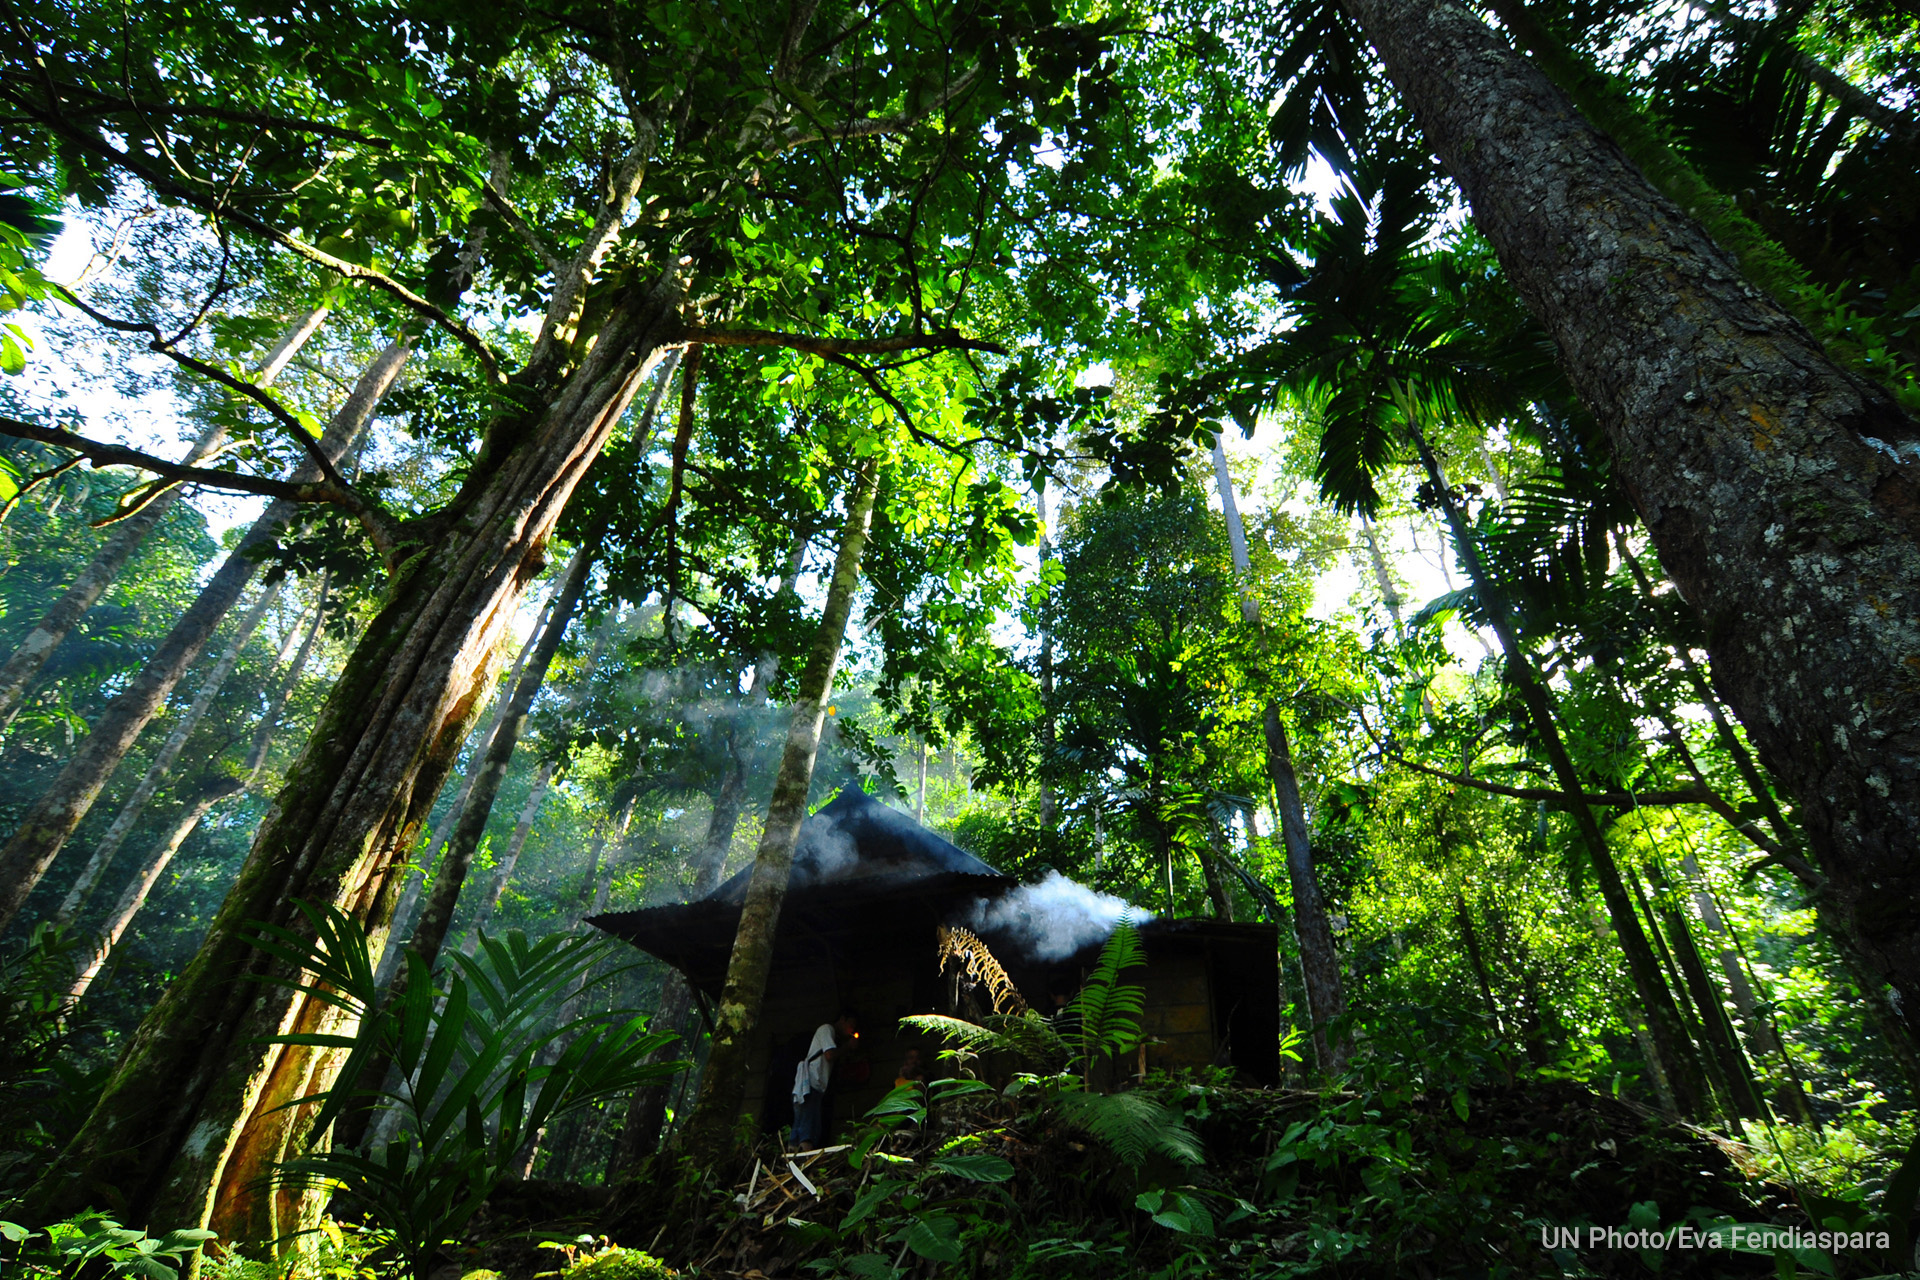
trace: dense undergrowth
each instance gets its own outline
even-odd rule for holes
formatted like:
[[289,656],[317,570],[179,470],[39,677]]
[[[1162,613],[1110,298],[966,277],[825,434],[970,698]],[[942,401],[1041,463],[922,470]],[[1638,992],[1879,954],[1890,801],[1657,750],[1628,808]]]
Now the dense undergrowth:
[[[1890,1271],[1884,1252],[1708,1248],[1588,1247],[1588,1228],[1706,1232],[1732,1224],[1884,1230],[1863,1201],[1844,1202],[1762,1179],[1755,1153],[1566,1082],[1535,1078],[1438,1092],[1389,1087],[1327,1093],[1246,1089],[1186,1078],[1156,1078],[1143,1091],[1177,1112],[1200,1141],[1205,1159],[1197,1167],[1159,1156],[1125,1161],[1041,1099],[986,1092],[938,1106],[922,1126],[874,1116],[810,1171],[817,1190],[770,1213],[740,1209],[754,1172],[780,1168],[785,1155],[767,1144],[722,1176],[677,1181],[666,1167],[590,1203],[556,1186],[506,1187],[471,1265],[521,1280],[545,1270],[536,1237],[574,1232],[646,1249],[686,1275],[872,1277],[956,1275],[1031,1280],[1077,1277],[1665,1276],[1878,1275]],[[1548,1247],[1542,1232],[1577,1229],[1581,1247]]]

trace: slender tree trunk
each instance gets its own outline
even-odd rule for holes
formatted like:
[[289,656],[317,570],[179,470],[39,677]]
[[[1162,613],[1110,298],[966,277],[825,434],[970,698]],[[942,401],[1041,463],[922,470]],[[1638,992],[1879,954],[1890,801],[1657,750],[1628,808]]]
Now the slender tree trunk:
[[1235,917],[1233,899],[1222,872],[1221,862],[1228,859],[1223,835],[1218,820],[1208,815],[1208,853],[1200,858],[1207,890],[1216,918],[1231,923]]
[[[1292,918],[1299,950],[1316,1061],[1323,1073],[1334,1076],[1345,1068],[1353,1049],[1347,1033],[1329,1031],[1348,1011],[1330,915],[1318,883],[1307,822],[1287,734],[1277,700],[1269,699],[1263,713],[1267,774],[1274,793],[1293,902]],[[1244,578],[1251,578],[1250,555],[1223,446],[1217,434],[1213,441],[1213,463],[1236,570]],[[1244,584],[1240,601],[1243,619],[1251,626],[1261,626],[1261,607]]]
[[[1649,1034],[1658,1048],[1672,1093],[1688,1116],[1705,1116],[1709,1099],[1693,1043],[1646,935],[1639,925],[1632,899],[1589,805],[1569,802],[1567,810],[1586,849],[1594,875],[1627,962],[1631,978],[1647,1012]],[[1505,655],[1508,678],[1520,696],[1532,726],[1561,790],[1569,796],[1581,796],[1587,789],[1560,736],[1551,693],[1539,679],[1515,632],[1504,597],[1491,583],[1470,527],[1420,426],[1409,419],[1407,426],[1429,481],[1438,496],[1458,552]]]
[[1044,830],[1053,830],[1057,824],[1056,798],[1053,783],[1053,772],[1057,735],[1055,707],[1055,646],[1052,623],[1051,586],[1044,582],[1044,574],[1053,557],[1053,544],[1044,487],[1035,490],[1041,531],[1038,550],[1043,579],[1042,590],[1047,593],[1043,598],[1040,614],[1039,690],[1041,703],[1039,782],[1039,821]]
[[698,1160],[711,1159],[724,1150],[746,1090],[748,1060],[769,973],[775,937],[812,778],[828,700],[855,598],[878,487],[878,463],[869,456],[859,462],[847,500],[847,514],[820,624],[805,667],[752,872],[715,1024],[712,1046],[696,1104],[683,1133],[688,1151]]
[[[54,916],[55,924],[67,926],[90,896],[111,861],[175,764],[189,737],[212,706],[249,640],[283,589],[285,577],[277,577],[265,587],[241,621],[189,707],[180,716],[142,778],[96,846]],[[297,627],[289,629],[288,644],[297,633]]]
[[221,799],[250,790],[264,767],[278,721],[297,686],[318,639],[326,618],[328,590],[323,572],[312,621],[287,672],[274,693],[257,726],[247,755],[236,778],[211,772],[183,790],[182,807],[167,833],[148,855],[85,951],[68,998],[77,1001],[85,995],[171,860],[204,817]]
[[92,1201],[100,1184],[117,1187],[124,1198],[123,1221],[160,1226],[208,1224],[229,1240],[275,1240],[290,1205],[267,1189],[274,1162],[305,1146],[314,1116],[312,1106],[285,1104],[332,1084],[339,1056],[329,1049],[265,1042],[276,1033],[333,1033],[347,1024],[337,1010],[264,976],[291,977],[249,942],[257,920],[309,935],[296,901],[338,907],[363,924],[376,951],[384,945],[402,867],[493,681],[491,663],[522,594],[540,570],[554,524],[629,406],[660,347],[677,333],[677,282],[666,276],[657,285],[619,291],[578,367],[532,405],[494,423],[459,494],[429,521],[405,531],[414,554],[397,568],[380,611],[369,621],[198,953],[143,1022],[87,1123],[31,1193],[29,1208],[41,1219],[57,1219]]
[[[1629,1029],[1641,1051],[1658,1100],[1663,1109],[1670,1114],[1682,1114],[1682,1107],[1672,1088],[1661,1045],[1649,1034],[1644,1010],[1616,997],[1615,1008],[1622,1024]],[[1587,919],[1602,947],[1611,939],[1617,942],[1618,933],[1605,909],[1592,906]]]
[[1920,430],[1883,389],[1837,368],[1807,331],[1745,280],[1736,264],[1602,136],[1549,80],[1456,0],[1344,0],[1378,51],[1394,84],[1465,195],[1512,284],[1552,337],[1569,380],[1611,439],[1616,473],[1651,531],[1665,568],[1702,620],[1715,680],[1769,768],[1796,798],[1806,828],[1871,971],[1899,988],[1908,1026],[1920,1024],[1920,688],[1913,678],[1920,645],[1920,465],[1909,457]]
[[555,761],[544,760],[537,766],[529,793],[485,897],[476,908],[461,947],[463,953],[471,955],[476,951],[480,934],[492,917],[509,885],[543,803],[555,771]]
[[[27,813],[0,855],[0,930],[12,921],[137,739],[208,642],[299,510],[297,503],[276,498],[208,582],[128,688],[111,701],[67,765]],[[364,374],[324,432],[318,446],[334,463],[347,454],[398,374],[410,349],[411,339],[404,336],[389,344]],[[319,472],[309,460],[294,473],[296,482],[317,478]]]
[[1382,599],[1396,628],[1403,627],[1402,600],[1397,587],[1394,583],[1386,560],[1378,544],[1378,531],[1371,519],[1362,514],[1361,518],[1362,534],[1372,572]]
[[[746,759],[737,740],[737,723],[728,728],[728,768],[717,791],[706,837],[695,870],[691,899],[707,897],[720,883],[744,803],[746,791]],[[665,1127],[667,1105],[674,1082],[662,1081],[640,1088],[630,1098],[621,1130],[610,1157],[606,1175],[610,1181],[656,1151]],[[669,968],[664,975],[653,1026],[674,1030],[686,1044],[692,1042],[697,1029],[692,1016],[692,992],[680,971]],[[781,664],[778,652],[767,651],[756,660],[747,695],[748,708],[764,708]],[[804,528],[794,535],[777,597],[794,594],[812,534]],[[674,1050],[670,1045],[655,1052],[652,1061],[667,1061]]]
[[1494,995],[1492,985],[1470,909],[1463,895],[1456,894],[1456,920],[1460,929],[1465,951],[1486,1009],[1497,1028],[1501,1028],[1502,1020],[1500,1007]]
[[1672,951],[1668,946],[1653,906],[1634,869],[1630,866],[1622,870],[1624,879],[1640,914],[1639,919],[1664,975],[1667,989],[1672,993],[1697,1061],[1710,1089],[1711,1101],[1719,1105],[1721,1114],[1730,1117],[1737,1113],[1732,1101],[1732,1087],[1722,1071],[1721,1058],[1711,1051],[1703,1025],[1703,1019],[1694,1002],[1692,990],[1685,981]]
[[[62,597],[52,605],[0,669],[0,734],[11,726],[35,677],[72,629],[90,609],[179,500],[184,489],[175,485],[151,500],[141,511],[116,524],[107,540]],[[319,307],[303,316],[284,336],[265,362],[254,372],[254,385],[269,387],[329,314],[327,307]],[[208,425],[181,463],[194,466],[219,449],[228,437],[225,425]]]
[[1657,865],[1650,863],[1646,869],[1657,899],[1654,904],[1669,937],[1674,954],[1699,1017],[1705,1045],[1718,1061],[1737,1115],[1753,1119],[1770,1119],[1754,1070],[1726,1013],[1718,990],[1708,974],[1685,915],[1671,897],[1672,887]]

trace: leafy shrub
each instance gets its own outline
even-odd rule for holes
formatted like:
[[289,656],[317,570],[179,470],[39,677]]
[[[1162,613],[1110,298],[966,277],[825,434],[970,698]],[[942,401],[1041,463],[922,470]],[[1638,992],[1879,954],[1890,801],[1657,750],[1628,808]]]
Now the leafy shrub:
[[279,927],[262,925],[255,943],[305,977],[287,981],[349,1013],[358,1023],[353,1035],[292,1035],[280,1042],[322,1045],[348,1051],[334,1087],[312,1096],[323,1104],[311,1132],[322,1135],[356,1095],[354,1084],[379,1053],[389,1054],[401,1080],[377,1095],[377,1106],[399,1112],[399,1136],[373,1155],[344,1150],[310,1152],[280,1164],[278,1176],[289,1185],[342,1187],[364,1205],[371,1219],[389,1231],[409,1273],[424,1280],[444,1242],[458,1236],[513,1167],[524,1145],[554,1119],[678,1073],[686,1064],[647,1060],[676,1036],[647,1030],[647,1016],[603,1012],[553,1026],[552,1008],[594,984],[591,976],[617,945],[606,940],[559,934],[532,944],[519,932],[481,940],[482,956],[453,955],[453,979],[442,992],[417,956],[409,955],[410,977],[404,999],[383,1008],[364,929],[339,909],[300,905],[315,933],[311,941]]
[[614,1247],[583,1257],[564,1270],[565,1280],[674,1280],[680,1274],[643,1250]]
[[71,1280],[103,1263],[111,1276],[137,1276],[149,1280],[176,1280],[178,1266],[216,1234],[206,1229],[179,1229],[158,1238],[124,1226],[104,1215],[90,1212],[50,1225],[45,1231],[34,1231],[13,1222],[0,1222],[0,1237],[13,1247],[12,1262],[20,1266],[27,1276],[49,1280]]

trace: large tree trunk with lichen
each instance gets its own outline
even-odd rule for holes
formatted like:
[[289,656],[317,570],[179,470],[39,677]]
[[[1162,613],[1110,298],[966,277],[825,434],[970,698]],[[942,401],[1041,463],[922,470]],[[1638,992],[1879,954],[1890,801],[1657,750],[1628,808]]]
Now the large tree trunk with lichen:
[[[116,579],[144,542],[178,502],[184,487],[172,486],[152,499],[137,513],[119,522],[90,562],[22,640],[0,669],[0,732],[9,727],[23,704],[32,682],[60,644]],[[325,319],[330,309],[320,306],[293,324],[253,376],[255,386],[269,387]],[[228,437],[225,423],[208,426],[182,460],[184,465],[195,465],[219,449]]]
[[[532,632],[520,648],[511,669],[499,685],[490,716],[479,735],[470,764],[455,795],[420,856],[410,870],[395,907],[391,927],[395,936],[410,936],[428,872],[447,843],[484,764],[488,747],[502,722],[526,662],[544,632],[553,601],[550,595],[536,618]],[[398,971],[404,948],[392,947],[385,952],[376,971],[376,986],[386,989]]]
[[90,1204],[103,1184],[120,1189],[123,1221],[160,1228],[206,1224],[230,1240],[275,1240],[297,1204],[270,1190],[267,1180],[276,1162],[308,1141],[314,1108],[283,1105],[331,1085],[338,1063],[332,1051],[264,1041],[277,1033],[339,1031],[339,1014],[268,976],[290,977],[247,941],[258,921],[310,936],[297,902],[335,906],[358,920],[381,948],[406,858],[491,684],[490,666],[521,595],[540,571],[555,522],[630,403],[653,356],[674,331],[673,295],[666,285],[620,297],[579,367],[540,406],[495,425],[464,488],[445,511],[405,540],[414,554],[398,568],[380,612],[368,623],[198,953],[145,1019],[82,1131],[31,1194],[30,1208],[45,1221]]
[[1620,155],[1539,71],[1455,0],[1347,0],[1435,151],[1461,186],[1511,282],[1554,340],[1566,375],[1612,440],[1616,472],[1651,531],[1665,568],[1703,621],[1716,684],[1744,723],[1763,761],[1796,798],[1805,825],[1870,966],[1901,990],[1906,1020],[1920,1024],[1920,679],[1920,460],[1920,426],[1882,389],[1840,370],[1800,325],[1744,279],[1731,259]]
[[768,978],[777,928],[807,801],[830,692],[860,576],[878,485],[878,462],[870,457],[862,459],[847,497],[847,513],[819,627],[808,656],[749,881],[698,1098],[683,1133],[687,1151],[701,1161],[723,1152],[746,1091],[748,1058]]
[[[0,929],[4,929],[20,910],[143,731],[196,660],[258,570],[260,559],[272,550],[300,510],[297,503],[278,498],[270,504],[222,564],[131,683],[109,703],[78,750],[21,821],[0,856]],[[321,437],[318,448],[336,463],[350,450],[404,364],[412,343],[404,336],[388,345],[366,370]],[[319,478],[318,468],[308,460],[293,474],[296,483]]]
[[[431,892],[407,946],[431,972],[450,929],[468,870],[490,819],[491,812],[530,717],[533,704],[582,597],[598,549],[596,545],[577,548],[563,576],[545,628],[512,693],[503,718],[483,758],[459,820],[454,829]],[[401,970],[394,984],[393,999],[404,993],[408,969]]]

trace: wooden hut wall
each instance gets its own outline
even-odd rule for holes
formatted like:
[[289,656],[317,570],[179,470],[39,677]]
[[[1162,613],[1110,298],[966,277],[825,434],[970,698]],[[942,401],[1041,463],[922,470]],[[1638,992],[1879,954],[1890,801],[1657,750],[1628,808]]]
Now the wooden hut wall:
[[[765,1123],[769,1106],[782,1122],[791,1115],[786,1099],[792,1086],[791,1056],[781,1053],[789,1044],[809,1041],[819,1025],[833,1020],[843,1005],[851,1005],[861,1014],[860,1039],[851,1054],[842,1055],[835,1069],[833,1110],[837,1132],[879,1102],[892,1087],[908,1046],[918,1045],[931,1066],[936,1047],[898,1029],[898,1019],[911,1013],[939,1011],[939,985],[932,937],[922,947],[874,949],[850,955],[838,954],[823,943],[803,939],[783,940],[773,971],[750,1059],[748,1093],[741,1112]],[[778,1080],[769,1072],[778,1059]]]

